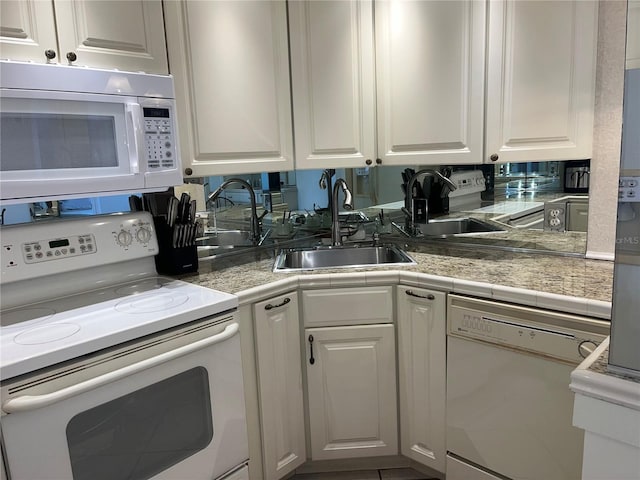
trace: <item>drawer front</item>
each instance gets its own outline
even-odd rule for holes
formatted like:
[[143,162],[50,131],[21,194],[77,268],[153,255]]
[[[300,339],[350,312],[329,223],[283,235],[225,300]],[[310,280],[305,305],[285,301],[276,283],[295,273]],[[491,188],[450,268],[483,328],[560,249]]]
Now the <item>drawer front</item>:
[[332,289],[308,290],[303,292],[302,299],[304,324],[306,327],[377,324],[393,322],[393,286],[381,286],[379,287],[367,287]]

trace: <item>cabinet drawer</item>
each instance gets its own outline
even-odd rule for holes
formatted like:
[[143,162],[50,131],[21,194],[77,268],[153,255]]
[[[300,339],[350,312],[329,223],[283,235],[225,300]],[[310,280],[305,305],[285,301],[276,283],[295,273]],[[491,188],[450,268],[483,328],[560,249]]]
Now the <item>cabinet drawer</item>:
[[379,287],[366,287],[311,290],[304,291],[302,295],[303,315],[305,326],[330,326],[393,323],[393,303],[391,286],[381,286]]

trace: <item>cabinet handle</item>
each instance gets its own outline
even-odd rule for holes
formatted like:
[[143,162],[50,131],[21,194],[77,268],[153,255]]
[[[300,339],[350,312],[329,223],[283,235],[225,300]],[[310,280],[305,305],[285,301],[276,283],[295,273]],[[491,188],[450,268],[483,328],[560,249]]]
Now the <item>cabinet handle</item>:
[[75,52],[69,51],[66,55],[67,60],[71,63],[75,62],[77,60],[77,56]]
[[310,344],[310,357],[309,361],[312,366],[315,362],[315,360],[313,354],[313,343],[314,339],[313,335],[309,335],[308,340]]
[[367,159],[365,162],[368,166],[372,164],[372,160],[371,159]]
[[498,154],[493,154],[490,156],[490,160],[494,162],[496,162],[499,158]]
[[190,168],[186,168],[185,170],[185,174],[188,176],[192,175],[193,174],[193,170]]
[[264,308],[266,309],[264,310],[269,310],[283,306],[287,304],[291,301],[289,297],[285,297],[282,302],[282,303],[274,305],[270,304],[267,304]]
[[56,57],[56,53],[55,51],[51,49],[47,49],[44,53],[48,61],[52,60]]
[[382,164],[382,160],[380,158],[376,158],[376,160],[375,160],[377,165],[381,165]]
[[410,296],[423,299],[434,300],[435,298],[436,297],[432,294],[429,294],[425,296],[416,294],[411,290],[407,290],[405,293]]

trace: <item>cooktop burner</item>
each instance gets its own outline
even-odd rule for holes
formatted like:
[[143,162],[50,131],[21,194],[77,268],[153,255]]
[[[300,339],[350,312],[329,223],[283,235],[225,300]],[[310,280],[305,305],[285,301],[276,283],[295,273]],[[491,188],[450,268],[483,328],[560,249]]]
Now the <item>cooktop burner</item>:
[[170,328],[237,308],[237,297],[232,295],[164,277],[154,276],[126,283],[16,308],[1,312],[0,339],[0,378],[5,379],[26,373]]
[[157,293],[155,294],[140,296],[131,300],[125,300],[116,304],[114,309],[120,312],[133,314],[140,313],[138,314],[160,312],[178,307],[188,301],[189,297],[187,295],[170,293]]
[[14,337],[14,343],[21,345],[38,345],[58,341],[71,336],[80,331],[81,327],[75,324],[62,323],[60,324],[54,324],[36,327],[22,332]]

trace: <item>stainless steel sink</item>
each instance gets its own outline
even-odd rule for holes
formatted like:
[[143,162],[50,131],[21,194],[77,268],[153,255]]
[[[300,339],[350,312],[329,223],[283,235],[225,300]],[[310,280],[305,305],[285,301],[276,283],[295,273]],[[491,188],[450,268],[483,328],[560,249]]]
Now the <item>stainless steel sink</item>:
[[416,265],[415,261],[401,249],[393,245],[373,246],[351,245],[336,247],[321,247],[290,249],[283,250],[278,254],[274,266],[273,272],[286,272],[304,270],[312,270],[332,268],[347,268],[381,266],[403,266]]
[[443,237],[459,235],[484,233],[501,232],[506,231],[502,228],[474,218],[459,218],[457,219],[433,220],[426,224],[419,225],[420,230],[424,236],[437,237]]

